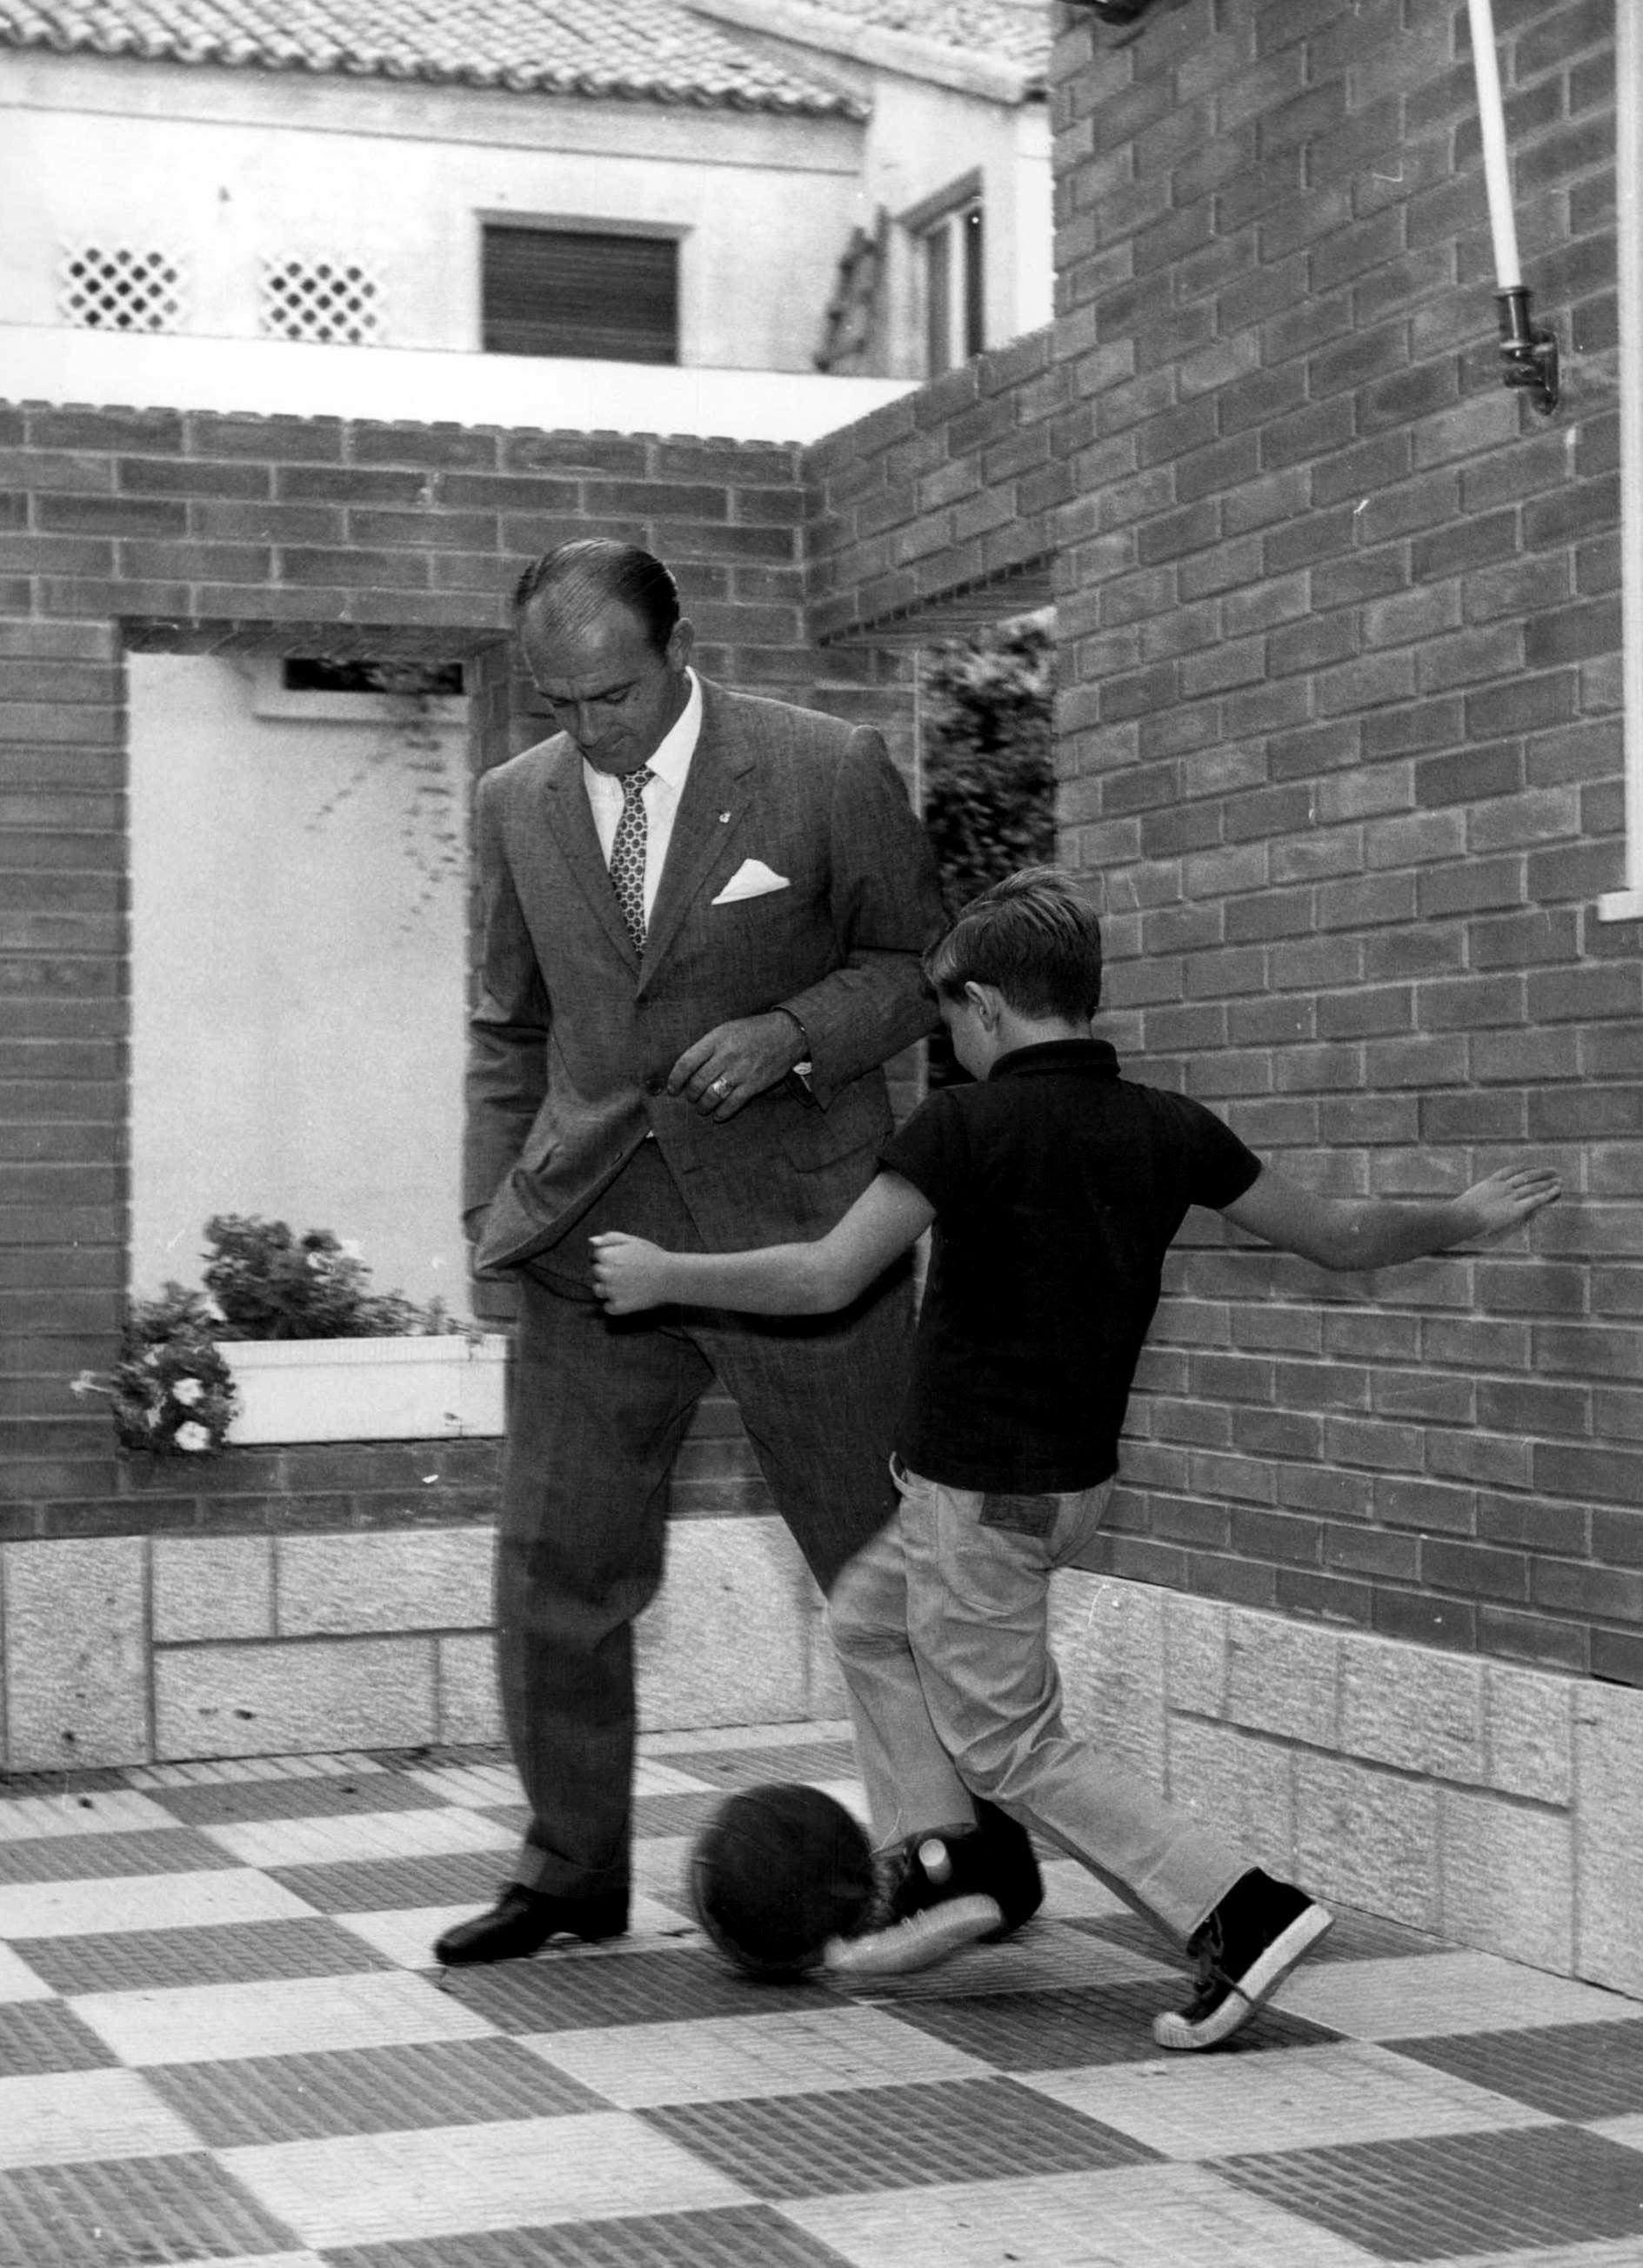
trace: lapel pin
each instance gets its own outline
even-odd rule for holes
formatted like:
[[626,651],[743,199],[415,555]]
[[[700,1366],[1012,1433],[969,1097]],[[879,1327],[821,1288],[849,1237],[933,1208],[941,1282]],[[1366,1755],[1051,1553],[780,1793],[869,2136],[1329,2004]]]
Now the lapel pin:
[[732,814],[729,810],[722,810],[718,814],[719,824],[729,824]]

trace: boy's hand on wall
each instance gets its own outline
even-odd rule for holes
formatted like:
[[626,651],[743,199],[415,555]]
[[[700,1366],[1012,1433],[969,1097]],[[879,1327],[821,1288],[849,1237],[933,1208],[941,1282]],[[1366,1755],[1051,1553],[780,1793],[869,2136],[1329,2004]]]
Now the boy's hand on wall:
[[608,1314],[626,1314],[665,1303],[669,1296],[664,1279],[670,1256],[657,1246],[624,1233],[613,1232],[590,1237],[593,1285],[597,1294]]
[[1471,1187],[1455,1201],[1458,1219],[1456,1243],[1490,1241],[1517,1227],[1561,1195],[1561,1179],[1551,1170],[1530,1168],[1503,1168]]

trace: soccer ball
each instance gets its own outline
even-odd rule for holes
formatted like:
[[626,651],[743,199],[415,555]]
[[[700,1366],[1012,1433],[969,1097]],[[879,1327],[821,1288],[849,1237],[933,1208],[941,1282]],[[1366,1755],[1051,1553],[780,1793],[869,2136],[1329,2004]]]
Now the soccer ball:
[[719,1951],[744,1973],[763,1979],[793,1978],[819,1965],[828,1940],[857,1933],[865,1922],[874,1896],[875,1876],[870,1848],[861,1827],[845,1807],[819,1789],[803,1784],[769,1784],[736,1793],[722,1803],[697,1840],[690,1863],[690,1891],[696,1918]]

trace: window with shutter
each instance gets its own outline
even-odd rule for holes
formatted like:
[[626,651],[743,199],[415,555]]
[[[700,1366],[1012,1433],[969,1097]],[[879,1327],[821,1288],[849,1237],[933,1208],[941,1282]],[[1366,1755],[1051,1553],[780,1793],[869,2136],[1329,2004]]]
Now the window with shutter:
[[678,243],[673,238],[488,225],[482,229],[483,345],[485,352],[671,364],[678,362]]
[[948,213],[923,233],[928,372],[933,377],[945,373],[981,351],[984,345],[984,225],[981,202],[976,199]]
[[923,316],[927,375],[935,378],[957,367],[983,350],[986,345],[986,244],[982,171],[977,168],[897,216],[917,257],[916,282]]

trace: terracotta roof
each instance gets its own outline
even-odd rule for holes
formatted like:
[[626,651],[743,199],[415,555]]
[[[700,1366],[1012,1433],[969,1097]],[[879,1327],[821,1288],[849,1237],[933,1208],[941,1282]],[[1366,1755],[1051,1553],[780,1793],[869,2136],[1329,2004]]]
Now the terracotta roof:
[[0,0],[0,46],[202,63],[458,83],[527,92],[617,98],[816,115],[865,115],[859,102],[787,63],[776,64],[739,45],[733,33],[692,12],[680,0]]
[[903,33],[979,54],[1034,71],[1046,69],[1053,39],[1052,9],[1047,0],[1027,5],[1025,0],[810,0],[810,4],[863,27]]

